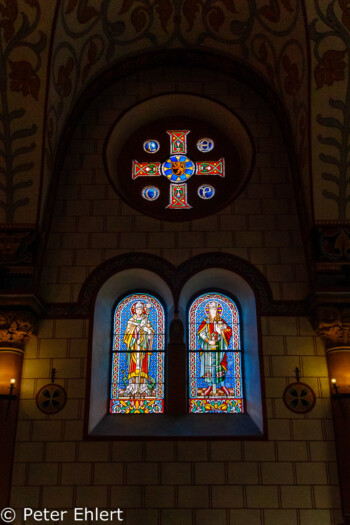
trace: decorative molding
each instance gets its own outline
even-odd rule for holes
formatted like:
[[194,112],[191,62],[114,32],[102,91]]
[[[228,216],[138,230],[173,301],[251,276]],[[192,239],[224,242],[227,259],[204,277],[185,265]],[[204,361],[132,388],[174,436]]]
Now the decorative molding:
[[10,310],[0,308],[0,348],[11,348],[23,350],[25,349],[25,344],[29,341],[30,337],[36,334],[38,330],[38,324],[36,316],[32,311],[16,309]]
[[160,257],[141,253],[125,254],[110,259],[98,267],[92,272],[83,285],[77,303],[52,303],[47,305],[46,312],[46,317],[89,317],[93,310],[95,297],[101,287],[108,278],[118,272],[132,268],[143,268],[158,274],[169,286],[174,295],[176,306],[181,289],[186,281],[194,274],[209,268],[224,268],[240,275],[248,282],[254,291],[261,314],[266,315],[306,315],[308,311],[308,301],[274,301],[270,287],[264,276],[254,266],[242,259],[229,254],[207,253],[204,258],[201,254],[189,260],[176,267]]

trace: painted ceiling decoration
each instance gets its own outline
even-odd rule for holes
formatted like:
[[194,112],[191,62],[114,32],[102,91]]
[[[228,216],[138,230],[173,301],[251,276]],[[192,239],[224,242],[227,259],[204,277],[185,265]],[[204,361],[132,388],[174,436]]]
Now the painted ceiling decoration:
[[313,62],[312,66],[313,72],[312,95],[313,106],[312,111],[313,116],[312,135],[314,169],[315,219],[344,221],[350,217],[349,169],[350,163],[350,145],[349,141],[350,127],[350,81],[349,64],[350,42],[350,9],[349,2],[342,0],[328,2],[314,1],[314,16],[310,16],[309,32],[313,50],[312,55]]
[[44,180],[48,181],[54,159],[55,151],[67,117],[74,103],[91,79],[116,62],[142,52],[173,47],[209,50],[231,55],[235,59],[246,62],[267,81],[279,95],[289,114],[295,138],[299,166],[303,174],[303,183],[309,193],[309,168],[307,160],[308,120],[307,93],[307,69],[305,23],[301,0],[285,0],[281,2],[261,0],[228,1],[222,0],[204,2],[200,0],[126,0],[116,3],[110,0],[100,2],[71,0],[61,3],[58,15],[53,48],[51,82],[47,113],[46,159]]
[[116,2],[109,0],[63,0],[57,3],[40,0],[0,0],[0,79],[1,108],[0,157],[0,219],[3,224],[36,224],[40,207],[42,219],[58,146],[66,122],[76,102],[90,83],[109,68],[131,57],[140,56],[146,52],[163,49],[199,49],[210,52],[222,53],[246,64],[264,78],[278,95],[285,107],[291,123],[307,206],[311,208],[311,183],[308,153],[308,138],[311,133],[313,151],[312,182],[315,220],[344,221],[349,217],[349,131],[350,109],[349,59],[350,41],[350,8],[345,0],[316,0],[309,2],[298,0],[123,0]]

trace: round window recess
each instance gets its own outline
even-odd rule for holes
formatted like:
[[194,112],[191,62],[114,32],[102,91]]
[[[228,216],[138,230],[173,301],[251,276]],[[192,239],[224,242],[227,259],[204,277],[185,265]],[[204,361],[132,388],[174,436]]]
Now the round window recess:
[[[126,126],[124,119],[128,116],[128,122],[136,122],[133,114],[138,107],[147,103],[136,106],[115,124],[108,138],[105,149],[105,157],[108,175],[113,186],[122,199],[138,211],[161,220],[176,221],[192,220],[210,215],[225,207],[239,194],[248,178],[252,167],[253,151],[247,131],[234,115],[222,106],[205,99],[207,103],[220,107],[226,114],[225,125],[229,126],[227,114],[236,122],[230,130],[231,136],[222,130],[218,125],[198,117],[198,110],[195,117],[180,114],[167,116],[143,123],[141,118],[137,129],[130,130],[130,125]],[[145,144],[157,144],[156,148],[145,148]],[[145,108],[139,108],[142,116]],[[189,97],[197,100],[201,97]]]

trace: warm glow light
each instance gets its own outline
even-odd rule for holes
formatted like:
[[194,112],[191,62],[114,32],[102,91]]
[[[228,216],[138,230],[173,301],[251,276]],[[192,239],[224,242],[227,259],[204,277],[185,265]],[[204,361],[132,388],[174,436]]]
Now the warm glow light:
[[11,384],[14,384],[16,381],[13,377],[10,381]]
[[331,383],[336,384],[336,380],[337,379],[333,378],[331,379]]

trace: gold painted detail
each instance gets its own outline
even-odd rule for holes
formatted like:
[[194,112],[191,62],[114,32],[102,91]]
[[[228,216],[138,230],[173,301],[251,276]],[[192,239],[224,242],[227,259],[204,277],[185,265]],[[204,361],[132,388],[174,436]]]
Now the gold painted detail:
[[337,348],[350,346],[350,309],[343,309],[332,307],[322,307],[318,309],[315,320],[315,327],[317,335],[322,338],[325,343],[326,350]]
[[12,311],[0,311],[0,348],[14,348],[24,350],[25,344],[29,341],[30,337],[37,333],[37,320],[34,314],[31,312],[23,310],[14,310]]

